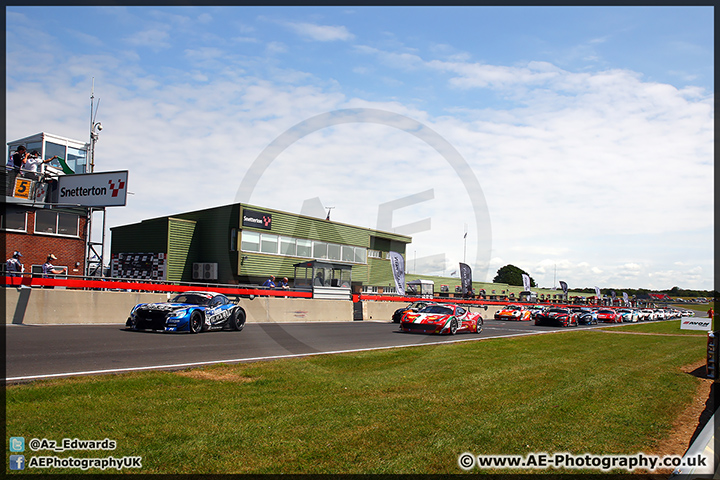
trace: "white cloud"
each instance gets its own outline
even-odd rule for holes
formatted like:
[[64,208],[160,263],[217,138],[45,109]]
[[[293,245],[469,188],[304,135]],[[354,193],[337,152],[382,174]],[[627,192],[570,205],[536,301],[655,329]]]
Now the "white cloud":
[[333,41],[346,41],[354,39],[354,35],[344,26],[339,26],[319,25],[311,23],[301,22],[285,22],[284,24],[299,35],[312,40],[324,42]]

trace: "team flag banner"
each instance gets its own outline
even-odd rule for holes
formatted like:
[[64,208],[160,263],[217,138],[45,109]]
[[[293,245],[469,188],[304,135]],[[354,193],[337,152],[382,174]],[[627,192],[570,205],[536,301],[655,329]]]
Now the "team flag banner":
[[625,292],[623,292],[623,300],[625,304],[625,305],[629,305],[629,298],[627,293]]
[[616,292],[613,290],[611,290],[611,297],[614,302],[616,298]]
[[559,283],[564,294],[567,295],[568,291],[568,285],[566,282],[562,281],[559,282]]
[[599,299],[601,298],[601,293],[599,287],[595,286],[594,288],[595,288],[596,297]]
[[393,276],[395,283],[397,295],[405,295],[405,284],[404,263],[404,259],[400,253],[391,251],[388,254],[388,258],[390,261]]
[[464,295],[472,290],[472,274],[471,267],[464,263],[459,263],[460,269],[460,273],[462,290],[462,294]]
[[529,275],[525,274],[522,274],[523,284],[524,291],[530,291],[531,285],[530,279]]

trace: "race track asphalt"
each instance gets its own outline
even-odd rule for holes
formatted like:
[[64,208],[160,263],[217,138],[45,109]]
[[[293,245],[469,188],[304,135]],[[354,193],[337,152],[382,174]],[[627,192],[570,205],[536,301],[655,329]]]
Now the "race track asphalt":
[[[268,360],[287,357],[460,341],[469,341],[506,336],[546,333],[562,329],[558,327],[535,326],[532,322],[515,322],[486,320],[482,334],[461,333],[451,336],[400,333],[397,325],[390,322],[347,322],[263,323],[247,324],[242,331],[219,331],[196,334],[178,333],[138,332],[127,330],[121,325],[6,325],[6,382],[11,383],[43,378],[156,369],[171,370],[222,362],[229,363]],[[568,329],[576,331],[596,327],[581,326]]]

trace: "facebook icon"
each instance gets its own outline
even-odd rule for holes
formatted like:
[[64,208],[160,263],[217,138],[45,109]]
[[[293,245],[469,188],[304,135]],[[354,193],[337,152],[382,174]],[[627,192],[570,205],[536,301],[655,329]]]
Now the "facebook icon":
[[24,470],[25,466],[25,456],[23,455],[11,455],[10,458],[10,469],[13,470]]

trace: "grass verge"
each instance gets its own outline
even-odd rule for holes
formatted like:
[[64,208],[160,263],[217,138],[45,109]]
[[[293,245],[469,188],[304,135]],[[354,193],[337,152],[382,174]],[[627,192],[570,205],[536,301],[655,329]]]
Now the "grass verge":
[[[6,436],[59,440],[66,438],[117,440],[117,449],[110,452],[25,452],[25,456],[46,455],[69,457],[142,456],[143,473],[461,473],[457,461],[459,454],[526,454],[532,452],[562,452],[604,454],[631,454],[651,451],[668,432],[674,419],[692,399],[700,380],[679,369],[704,357],[705,340],[696,336],[609,335],[601,332],[583,331],[461,343],[235,365],[221,365],[177,372],[152,372],[44,381],[6,387]],[[28,470],[24,473],[79,473],[69,469]]]
[[698,336],[707,339],[708,332],[699,330],[680,330],[681,320],[677,319],[678,320],[669,320],[658,322],[626,324],[621,326],[609,327],[614,331],[623,331],[643,333],[649,333],[673,335],[683,335]]

